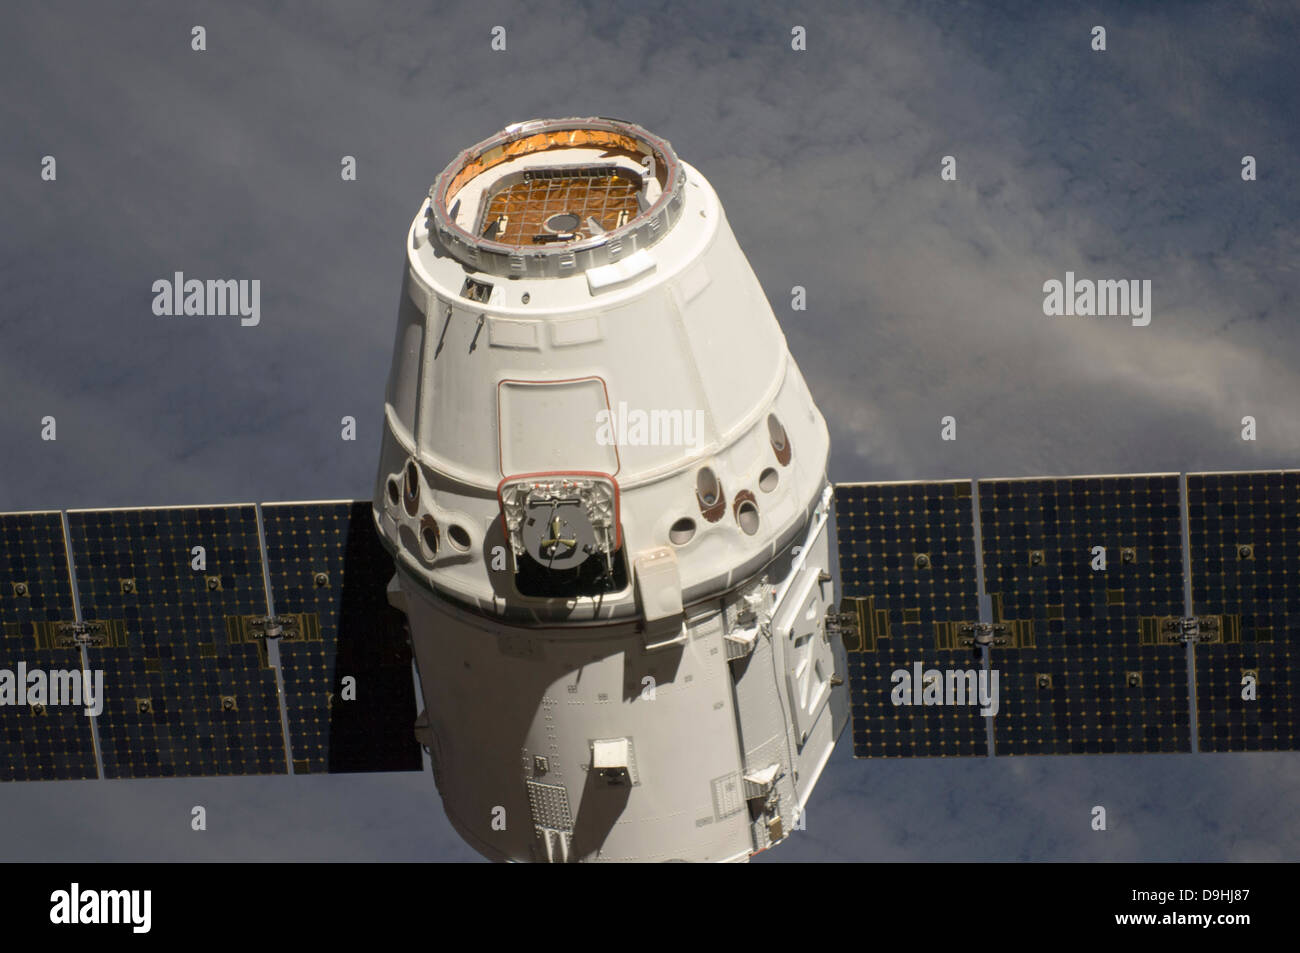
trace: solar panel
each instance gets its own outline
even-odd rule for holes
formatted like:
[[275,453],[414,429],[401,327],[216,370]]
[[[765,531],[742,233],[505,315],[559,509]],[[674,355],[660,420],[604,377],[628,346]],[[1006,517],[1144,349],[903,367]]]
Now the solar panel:
[[997,755],[1190,751],[1190,721],[1184,646],[1159,636],[1159,620],[1183,615],[1180,501],[1177,475],[979,481],[985,581],[993,606],[993,622],[1005,625],[1005,641],[992,649],[992,666],[1000,673],[1000,706],[994,724]]
[[[386,602],[394,565],[373,528],[369,501],[269,504],[265,508],[265,577],[253,505],[165,509],[73,511],[66,517],[77,586],[73,588],[60,513],[0,514],[0,741],[5,745],[0,780],[96,777],[95,724],[105,776],[118,778],[285,772],[285,748],[273,663],[279,654],[294,772],[419,770],[422,760],[411,730],[416,711],[405,619]],[[989,754],[980,693],[996,693],[993,733],[998,755],[1186,751],[1190,748],[1185,648],[1170,634],[1184,614],[1178,477],[1159,475],[980,481],[977,530],[969,481],[845,484],[835,488],[844,605],[857,624],[845,630],[857,757],[956,756]],[[1200,635],[1195,644],[1199,745],[1206,751],[1297,750],[1300,731],[1300,471],[1191,474],[1187,480],[1190,584]],[[104,710],[96,721],[51,693],[78,685],[83,659],[104,674]],[[975,641],[981,575],[988,597],[983,631],[997,688],[987,681]],[[45,701],[28,705],[26,673],[47,673]]]
[[1300,746],[1300,471],[1239,473],[1201,473],[1188,475],[1189,526],[1194,613],[1215,620],[1195,646],[1199,746],[1204,751],[1297,750]]
[[263,513],[272,599],[277,618],[296,617],[297,633],[286,632],[279,644],[295,773],[422,770],[422,758],[413,733],[415,710],[411,655],[402,614],[388,605],[386,590],[395,568],[374,530],[370,501],[266,504]]
[[[73,692],[51,694],[51,686],[73,688],[71,672],[82,672],[81,649],[68,627],[76,621],[61,515],[57,512],[0,514],[0,753],[0,780],[94,779],[97,775],[91,720],[85,713],[85,705],[61,703],[73,700]],[[84,702],[78,673],[76,684],[80,700]]]
[[857,757],[952,756],[987,755],[984,721],[971,695],[977,695],[981,660],[977,650],[962,641],[959,626],[978,621],[977,580],[970,481],[836,485],[835,491],[837,532],[844,599],[841,610],[857,613],[857,638],[848,648],[854,751]]
[[265,643],[249,636],[247,620],[267,614],[255,507],[243,506],[74,511],[67,515],[84,620],[102,625],[102,643],[86,650],[92,667],[104,670],[107,700],[98,724],[105,777],[121,778],[285,773],[286,764],[274,670],[268,664]]

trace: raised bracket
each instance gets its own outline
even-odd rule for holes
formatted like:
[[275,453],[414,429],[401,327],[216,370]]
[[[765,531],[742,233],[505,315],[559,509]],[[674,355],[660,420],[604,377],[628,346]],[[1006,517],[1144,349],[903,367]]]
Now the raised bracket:
[[253,617],[249,619],[249,630],[252,637],[258,639],[275,639],[282,638],[293,641],[301,637],[300,625],[301,615],[284,615],[282,616],[271,616]]
[[105,644],[106,638],[106,629],[102,623],[94,621],[58,623],[56,631],[57,642],[61,647],[82,646],[101,646]]
[[[1239,614],[1198,616],[1144,616],[1139,619],[1141,645],[1152,645],[1176,643],[1189,644],[1235,644],[1241,641],[1242,618]],[[1258,631],[1255,640],[1260,640]]]
[[1220,641],[1220,618],[1216,616],[1189,616],[1180,618],[1174,617],[1163,620],[1161,627],[1161,633],[1165,640],[1184,643],[1215,642]]
[[1008,626],[1003,623],[976,622],[959,624],[958,629],[958,638],[962,645],[994,646],[1007,644]]

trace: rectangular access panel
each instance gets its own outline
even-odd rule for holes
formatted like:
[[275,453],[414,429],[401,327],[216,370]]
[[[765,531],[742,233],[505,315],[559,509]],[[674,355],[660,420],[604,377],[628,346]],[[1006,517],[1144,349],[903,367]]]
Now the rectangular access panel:
[[1199,747],[1205,751],[1250,751],[1295,750],[1300,746],[1300,471],[1188,474],[1188,499],[1194,613],[1203,620],[1195,649]]
[[1173,752],[1190,750],[1190,716],[1185,646],[1161,634],[1162,619],[1181,617],[1184,603],[1179,481],[1177,474],[979,481],[985,587],[992,600],[993,622],[1004,627],[991,651],[991,665],[999,674],[1000,704],[994,723],[996,755]]
[[71,511],[68,519],[83,619],[100,627],[101,638],[87,650],[91,668],[103,670],[107,699],[98,726],[105,777],[123,778],[286,773],[286,761],[274,669],[269,665],[265,641],[255,636],[252,621],[265,616],[267,608],[255,506],[250,504],[212,507]]
[[978,621],[977,580],[970,481],[846,484],[835,486],[837,533],[843,595],[841,611],[857,614],[857,636],[848,649],[854,752],[856,757],[987,756],[985,720],[969,688],[977,684],[982,663],[979,651],[962,638],[960,626]]
[[272,601],[278,619],[290,621],[279,643],[294,773],[422,770],[422,755],[414,738],[415,698],[411,653],[403,615],[388,604],[386,590],[395,569],[374,528],[370,501],[265,504],[263,513]]
[[[0,514],[0,780],[25,780],[84,779],[97,777],[91,720],[83,705],[63,703],[72,698],[72,672],[76,672],[78,694],[82,675],[81,650],[70,629],[75,620],[70,574],[60,512]],[[60,691],[52,695],[51,680]]]

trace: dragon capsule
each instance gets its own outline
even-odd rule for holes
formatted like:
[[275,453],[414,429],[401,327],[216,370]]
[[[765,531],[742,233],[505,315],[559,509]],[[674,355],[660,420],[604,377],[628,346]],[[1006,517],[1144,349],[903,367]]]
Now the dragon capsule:
[[663,140],[627,121],[589,118],[519,122],[460,154],[440,175],[411,225],[374,508],[376,527],[397,562],[388,600],[407,616],[424,704],[415,732],[429,753],[448,818],[463,838],[488,859],[518,861],[732,861],[775,845],[800,826],[807,802],[846,720],[843,649],[826,624],[834,599],[827,428],[710,184]]

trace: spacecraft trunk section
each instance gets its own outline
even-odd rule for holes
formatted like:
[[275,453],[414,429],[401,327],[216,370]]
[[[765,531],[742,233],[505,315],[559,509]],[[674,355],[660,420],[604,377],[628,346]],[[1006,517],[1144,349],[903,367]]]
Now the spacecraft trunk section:
[[826,633],[825,616],[834,602],[827,429],[708,181],[644,129],[611,119],[519,123],[460,155],[440,177],[411,225],[374,509],[376,526],[398,562],[389,600],[407,614],[426,707],[417,725],[450,820],[469,843],[489,858],[505,860],[738,860],[778,842],[802,822],[804,806],[846,719],[843,648]]

